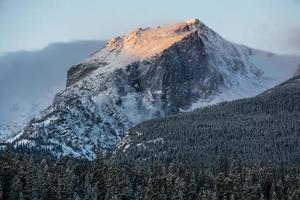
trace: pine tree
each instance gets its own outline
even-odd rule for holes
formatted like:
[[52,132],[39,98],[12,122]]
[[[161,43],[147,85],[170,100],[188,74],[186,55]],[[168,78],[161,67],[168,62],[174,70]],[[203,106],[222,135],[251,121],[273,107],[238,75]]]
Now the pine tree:
[[174,183],[176,179],[177,176],[175,175],[177,170],[175,166],[171,163],[169,167],[168,168],[168,173],[166,175],[166,187],[167,195],[169,198],[172,194],[173,189],[174,185]]
[[161,200],[166,200],[167,198],[166,189],[165,191],[165,186],[163,185],[158,196],[158,199]]
[[107,191],[105,196],[105,200],[115,199],[119,199],[119,189],[118,180],[119,182],[118,173],[118,168],[115,166],[113,166],[108,169],[107,180],[106,178],[107,184],[107,186],[106,191]]
[[155,199],[156,195],[154,189],[154,181],[152,177],[150,176],[148,180],[148,182],[145,189],[145,200],[150,200]]
[[54,198],[53,192],[51,192],[55,190],[54,189],[51,181],[53,178],[49,170],[49,167],[46,161],[47,160],[42,160],[41,164],[40,165],[40,171],[38,175],[38,179],[40,179],[40,185],[38,190],[39,196],[38,194],[40,200],[45,200],[49,199]]
[[274,192],[273,190],[271,199],[274,200],[279,200],[277,197],[277,195],[275,191]]
[[272,185],[272,181],[271,177],[272,175],[268,172],[266,172],[266,176],[265,177],[264,176],[261,184],[262,186],[262,191],[265,198],[265,199],[270,200],[271,198],[272,192],[271,194]]
[[197,198],[197,186],[196,181],[195,174],[194,171],[191,175],[188,186],[187,187],[188,191],[187,198],[192,200]]
[[144,200],[145,199],[144,196],[144,191],[141,185],[138,185],[136,190],[134,199],[137,200]]
[[217,193],[218,199],[223,199],[225,198],[225,194],[226,190],[224,183],[225,176],[224,172],[220,172],[217,177],[216,183]]
[[95,187],[91,187],[93,186],[90,183],[90,179],[89,181],[90,177],[89,179],[90,175],[88,174],[86,174],[85,181],[85,185],[84,187],[85,191],[84,200],[97,200],[97,193]]
[[9,198],[6,199],[16,200],[19,200],[23,193],[22,190],[21,181],[19,177],[17,176],[15,176],[12,181],[11,187],[9,195]]
[[32,156],[28,159],[27,155],[24,159],[24,165],[21,166],[21,170],[25,170],[24,171],[22,175],[23,182],[22,187],[24,199],[29,200],[31,200],[37,198],[37,187],[38,187],[36,178],[37,179],[35,171],[36,171],[34,163]]
[[106,170],[105,168],[103,154],[100,148],[99,147],[96,154],[96,158],[94,162],[92,177],[92,183],[95,184],[97,192],[97,199],[102,200],[106,199],[105,198],[106,192],[106,187],[105,178]]
[[72,200],[81,200],[80,196],[75,192],[73,195]]
[[200,190],[200,191],[198,195],[198,199],[201,200],[217,200],[216,193],[213,191],[211,191],[203,188],[201,189]]
[[119,184],[121,187],[120,195],[121,199],[133,199],[134,195],[133,193],[133,189],[130,179],[128,175],[124,169],[122,169],[119,176],[120,176],[120,180]]
[[63,200],[72,200],[73,194],[73,181],[72,183],[73,177],[73,172],[70,168],[68,165],[66,170],[59,179],[58,186],[58,199]]
[[[24,194],[25,192],[25,188],[27,184],[26,181],[26,175],[25,168],[26,164],[25,164],[24,164],[20,166],[18,170],[20,172],[17,175],[17,181],[19,185],[19,194],[20,194],[22,195],[18,197],[21,198],[21,196],[24,200],[25,196]],[[32,199],[30,193],[28,193],[28,199]],[[26,163],[26,161],[24,162]]]
[[171,199],[178,200],[182,200],[184,199],[185,185],[186,185],[184,179],[179,177],[178,176],[175,180],[174,184],[173,193],[171,197],[173,198]]

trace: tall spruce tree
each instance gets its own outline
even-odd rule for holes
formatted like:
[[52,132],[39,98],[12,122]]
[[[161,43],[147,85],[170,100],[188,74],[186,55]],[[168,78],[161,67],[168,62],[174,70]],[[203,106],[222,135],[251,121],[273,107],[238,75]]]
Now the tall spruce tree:
[[95,161],[94,162],[92,176],[92,184],[95,184],[95,187],[97,195],[97,199],[102,200],[104,200],[106,195],[106,184],[105,177],[106,171],[104,163],[103,152],[102,154],[101,148],[97,148],[96,157]]

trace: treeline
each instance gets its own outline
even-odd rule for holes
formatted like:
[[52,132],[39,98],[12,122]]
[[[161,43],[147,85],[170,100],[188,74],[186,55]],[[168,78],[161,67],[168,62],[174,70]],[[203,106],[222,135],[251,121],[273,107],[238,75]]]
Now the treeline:
[[209,165],[220,159],[226,158],[232,160],[242,160],[250,165],[257,163],[265,163],[270,162],[280,164],[300,164],[300,77],[298,76],[273,89],[253,98],[246,99],[223,103],[189,112],[160,119],[156,119],[144,122],[131,129],[128,134],[123,140],[118,147],[115,157],[126,163],[146,164],[155,160],[163,162],[175,161],[199,165]]
[[266,200],[275,200],[279,199],[290,200],[299,200],[300,196],[300,167],[266,166],[260,166],[246,167],[240,162],[229,162],[226,160],[220,160],[217,165],[206,168],[195,168],[169,163],[153,163],[146,167],[122,165],[115,163],[109,159],[104,159],[100,152],[97,155],[97,159],[91,162],[84,160],[77,160],[70,158],[66,158],[54,159],[50,157],[42,157],[38,155],[28,154],[13,153],[7,148],[4,153],[0,155],[0,200],[21,200],[43,199],[60,200],[94,200],[98,199],[143,200],[155,199],[156,200],[190,199],[209,200],[240,200],[244,199],[255,200],[263,199]]

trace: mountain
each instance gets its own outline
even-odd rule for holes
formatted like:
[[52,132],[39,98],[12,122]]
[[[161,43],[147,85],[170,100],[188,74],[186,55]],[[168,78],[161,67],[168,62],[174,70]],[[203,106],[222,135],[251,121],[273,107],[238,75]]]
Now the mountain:
[[50,151],[56,156],[69,155],[91,159],[95,157],[95,146],[101,146],[106,152],[114,149],[119,139],[123,137],[128,129],[146,120],[186,111],[227,100],[254,96],[293,76],[300,62],[299,58],[295,57],[275,55],[228,42],[196,18],[185,22],[154,28],[140,28],[124,36],[111,39],[106,46],[78,64],[69,69],[68,74],[66,88],[57,94],[52,105],[34,117],[26,127],[15,137],[7,141],[17,145],[22,145]]
[[75,41],[63,43],[54,43],[40,50],[30,51],[21,51],[4,53],[4,54],[0,56],[0,109],[0,142],[6,140],[9,136],[13,136],[36,114],[50,105],[56,93],[64,88],[66,79],[65,75],[69,67],[79,62],[96,50],[102,47],[105,41],[91,41]]
[[115,157],[119,160],[132,164],[137,163],[141,164],[156,161],[162,161],[166,162],[173,161],[198,165],[209,165],[224,158],[231,160],[241,160],[248,164],[261,163],[267,163],[269,162],[279,164],[285,163],[292,164],[299,164],[300,162],[300,93],[300,75],[287,81],[255,97],[223,103],[216,105],[198,109],[192,112],[180,114],[161,119],[150,120],[133,127],[120,143],[115,153]]
[[10,122],[8,123],[0,124],[0,143],[3,142],[11,137],[12,137],[16,134],[22,129],[22,125],[20,121],[20,123],[16,122]]

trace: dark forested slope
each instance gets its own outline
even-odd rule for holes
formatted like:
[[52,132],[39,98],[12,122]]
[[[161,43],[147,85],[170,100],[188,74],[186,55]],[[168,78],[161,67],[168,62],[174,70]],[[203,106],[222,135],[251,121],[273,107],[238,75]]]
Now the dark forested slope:
[[254,200],[260,199],[265,200],[275,200],[280,199],[299,200],[300,190],[300,168],[287,166],[283,167],[274,166],[262,167],[247,167],[237,162],[228,163],[224,162],[220,162],[216,165],[208,168],[189,168],[183,167],[173,164],[160,164],[150,167],[129,167],[125,165],[119,165],[108,162],[99,153],[95,160],[90,162],[68,158],[53,159],[36,155],[16,154],[12,154],[9,149],[6,149],[4,154],[0,154],[0,200],[25,200],[29,199],[50,200],[113,200],[188,200],[192,200],[196,199],[209,200],[225,199]]
[[287,81],[276,87],[253,98],[246,99],[222,103],[218,105],[199,109],[193,112],[176,115],[165,118],[147,121],[138,125],[130,130],[128,135],[119,144],[115,154],[116,158],[129,163],[146,163],[152,160],[169,161],[207,165],[223,158],[241,160],[249,164],[270,162],[279,164],[283,163],[294,164],[300,164],[300,75]]

